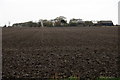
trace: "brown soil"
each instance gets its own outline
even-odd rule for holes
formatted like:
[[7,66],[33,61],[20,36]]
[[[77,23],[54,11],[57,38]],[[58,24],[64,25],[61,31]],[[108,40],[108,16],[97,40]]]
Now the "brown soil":
[[3,77],[28,78],[53,78],[51,77],[59,78],[74,76],[82,78],[87,77],[92,77],[90,78],[101,76],[107,76],[116,77],[118,73],[117,67],[118,49],[117,43],[118,39],[118,28],[116,27],[65,27],[58,27],[56,28],[3,28],[2,33],[3,39],[2,43],[3,47],[2,49],[3,51],[2,56],[3,54]]

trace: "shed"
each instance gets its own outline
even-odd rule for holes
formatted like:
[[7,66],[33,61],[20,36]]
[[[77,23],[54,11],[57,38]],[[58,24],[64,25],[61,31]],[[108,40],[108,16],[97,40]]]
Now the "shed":
[[110,21],[99,21],[96,23],[100,26],[113,26],[114,25],[112,21],[108,20]]

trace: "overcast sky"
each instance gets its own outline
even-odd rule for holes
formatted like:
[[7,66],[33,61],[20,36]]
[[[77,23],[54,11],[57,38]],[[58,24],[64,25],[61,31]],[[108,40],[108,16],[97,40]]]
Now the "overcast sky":
[[118,22],[118,1],[120,0],[0,0],[0,26],[2,26],[6,24],[8,25],[9,20],[11,24],[16,23],[28,21],[38,21],[40,19],[53,19],[59,16],[65,16],[67,19],[68,20],[72,18],[79,18],[85,20],[112,20],[116,25]]

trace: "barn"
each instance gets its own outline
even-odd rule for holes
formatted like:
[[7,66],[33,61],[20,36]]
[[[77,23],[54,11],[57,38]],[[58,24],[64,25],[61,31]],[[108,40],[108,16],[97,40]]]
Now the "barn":
[[112,21],[99,21],[96,23],[100,26],[113,26],[114,25]]

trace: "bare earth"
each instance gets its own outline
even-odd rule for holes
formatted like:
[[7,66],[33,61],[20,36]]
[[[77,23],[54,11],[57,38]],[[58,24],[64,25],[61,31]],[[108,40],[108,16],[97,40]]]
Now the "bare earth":
[[2,31],[3,40],[2,43],[3,66],[3,78],[7,78],[5,77],[12,78],[12,77],[19,78],[53,78],[51,77],[62,78],[72,76],[80,77],[81,78],[88,77],[92,78],[100,76],[102,76],[117,77],[118,73],[117,56],[118,58],[118,48],[117,44],[118,40],[118,27],[65,27],[55,27],[53,28],[3,28]]

